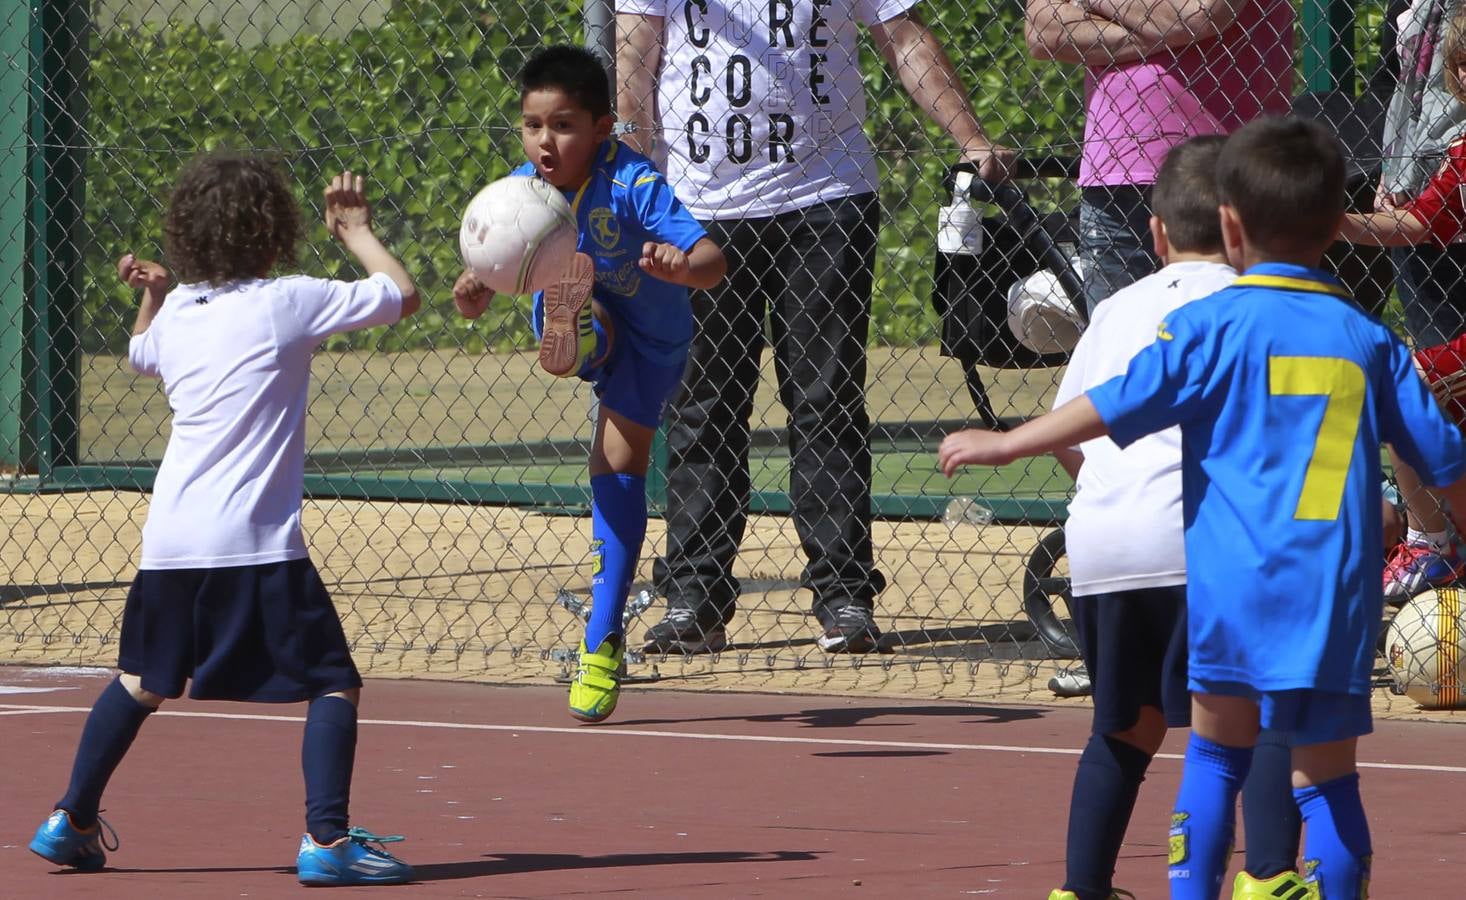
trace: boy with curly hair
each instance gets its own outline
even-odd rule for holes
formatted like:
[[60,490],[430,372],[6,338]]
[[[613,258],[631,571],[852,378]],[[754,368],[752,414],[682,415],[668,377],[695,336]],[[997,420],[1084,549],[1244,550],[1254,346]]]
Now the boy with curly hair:
[[262,157],[224,152],[197,157],[185,166],[170,197],[164,223],[166,257],[175,271],[127,253],[118,262],[118,276],[143,295],[128,353],[135,371],[162,380],[173,415],[170,439],[157,474],[143,535],[141,561],[124,608],[118,666],[122,674],[102,691],[84,725],[68,789],[29,846],[51,863],[83,870],[99,870],[107,861],[99,809],[103,790],[149,715],[188,684],[191,699],[309,703],[301,753],[306,795],[306,828],[297,856],[297,878],[309,885],[387,884],[411,880],[411,867],[372,844],[386,839],[347,825],[361,681],[330,597],[309,556],[301,530],[307,393],[312,353],[331,334],[398,322],[420,307],[414,281],[374,234],[361,176],[346,172],[332,179],[324,195],[326,230],[360,262],[370,277],[352,282],[269,274],[294,263],[303,223],[282,167]]

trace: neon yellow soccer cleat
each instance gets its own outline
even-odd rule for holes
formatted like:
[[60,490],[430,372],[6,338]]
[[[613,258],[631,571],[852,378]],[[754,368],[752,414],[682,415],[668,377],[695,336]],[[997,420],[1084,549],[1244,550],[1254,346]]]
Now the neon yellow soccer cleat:
[[569,700],[569,713],[578,720],[589,722],[600,722],[609,717],[615,710],[625,669],[624,658],[624,639],[619,635],[611,635],[591,654],[582,640],[579,650],[579,667],[570,687]]
[[1264,881],[1256,879],[1244,871],[1238,873],[1234,882],[1233,900],[1312,900],[1315,895],[1310,887],[1297,872],[1289,870],[1274,876]]
[[[1054,889],[1049,895],[1048,900],[1077,900],[1077,894],[1066,890]],[[1109,900],[1136,900],[1135,896],[1129,892],[1118,889],[1113,889]]]

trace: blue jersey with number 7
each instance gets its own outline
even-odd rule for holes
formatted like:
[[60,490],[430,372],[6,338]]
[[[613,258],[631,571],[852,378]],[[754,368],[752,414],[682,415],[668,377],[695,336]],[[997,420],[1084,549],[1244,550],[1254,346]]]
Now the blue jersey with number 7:
[[1367,695],[1382,612],[1381,443],[1389,443],[1431,485],[1450,484],[1466,470],[1461,433],[1444,418],[1413,365],[1409,351],[1386,326],[1353,306],[1340,282],[1321,271],[1273,262],[1251,268],[1229,288],[1180,309],[1159,327],[1156,341],[1133,359],[1127,372],[1087,393],[1119,446],[1177,423],[1182,431],[1185,540],[1188,574],[1191,681],[1233,681],[1260,691],[1312,689]]

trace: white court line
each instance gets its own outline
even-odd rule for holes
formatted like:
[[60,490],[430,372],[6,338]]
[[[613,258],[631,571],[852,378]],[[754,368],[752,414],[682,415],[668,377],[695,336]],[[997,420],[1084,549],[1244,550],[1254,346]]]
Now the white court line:
[[[618,736],[844,747],[992,752],[1078,756],[1082,751],[1078,749],[1011,745],[894,741],[669,731],[629,729],[486,724],[408,720],[361,719],[358,724],[453,730],[556,734],[587,736]],[[306,717],[298,716],[181,711],[162,709],[155,715],[191,718],[208,718],[229,720],[304,723]],[[1466,774],[1466,766],[1360,762],[1358,768]],[[90,707],[34,706],[0,703],[0,716],[8,712],[89,712]],[[1183,760],[1180,754],[1157,754],[1158,759]]]

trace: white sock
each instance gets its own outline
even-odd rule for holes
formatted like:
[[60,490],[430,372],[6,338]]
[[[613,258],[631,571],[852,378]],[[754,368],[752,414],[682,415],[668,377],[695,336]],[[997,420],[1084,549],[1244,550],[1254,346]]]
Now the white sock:
[[1447,550],[1449,541],[1447,532],[1444,530],[1436,532],[1424,532],[1411,528],[1407,528],[1406,543],[1430,543],[1436,550],[1443,551]]

